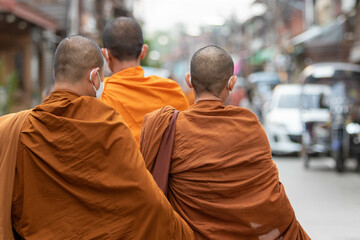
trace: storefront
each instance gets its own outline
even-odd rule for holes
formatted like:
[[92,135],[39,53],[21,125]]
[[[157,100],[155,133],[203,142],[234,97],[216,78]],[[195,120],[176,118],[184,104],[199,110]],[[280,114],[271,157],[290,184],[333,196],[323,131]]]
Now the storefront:
[[[52,64],[48,60],[49,53],[53,51],[54,45],[46,38],[58,29],[56,22],[25,4],[1,0],[0,5],[0,86],[3,97],[0,99],[0,115],[8,112],[12,112],[32,107],[35,104],[34,100],[39,99],[41,95],[41,91],[45,88],[49,73],[46,71],[48,64]],[[5,99],[5,103],[1,103]]]

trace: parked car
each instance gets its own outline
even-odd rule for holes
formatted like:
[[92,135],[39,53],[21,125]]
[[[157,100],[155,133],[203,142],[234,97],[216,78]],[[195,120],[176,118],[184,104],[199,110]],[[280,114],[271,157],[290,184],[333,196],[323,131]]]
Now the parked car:
[[301,89],[301,85],[297,84],[280,84],[274,88],[269,110],[264,118],[264,126],[266,133],[267,133],[271,148],[273,154],[282,154],[299,153],[301,150],[301,138],[303,129],[300,117],[300,109],[299,109]]
[[[329,110],[321,105],[321,100],[330,93],[330,88],[322,85],[317,85],[303,86],[300,84],[279,84],[274,90],[269,111],[265,116],[264,122],[264,126],[268,136],[272,152],[275,154],[284,154],[299,153],[303,150],[302,142],[304,127],[304,122],[313,122],[320,121],[321,123],[325,122],[329,122],[330,116]],[[313,150],[317,150],[318,145],[315,145]],[[322,137],[326,139],[326,135]]]
[[[332,157],[335,161],[336,170],[340,172],[344,170],[345,162],[348,158],[357,158],[357,169],[360,170],[360,66],[355,64],[345,63],[327,62],[329,63],[320,63],[311,65],[305,68],[300,76],[300,80],[306,87],[315,84],[322,84],[331,87],[331,92],[328,96],[326,101],[330,111],[331,119],[330,125],[327,129],[327,133],[330,137],[328,148]],[[305,138],[303,142],[304,150],[302,155],[307,168],[309,159],[309,154],[311,151],[311,143]],[[316,138],[317,133],[313,131],[313,127],[304,129],[310,133],[305,133],[312,138]]]
[[274,87],[280,83],[280,78],[276,72],[256,72],[249,75],[247,79],[251,87],[252,93],[250,97],[251,103],[251,109],[257,116],[262,123],[263,117],[264,106],[268,105],[272,95],[272,91]]

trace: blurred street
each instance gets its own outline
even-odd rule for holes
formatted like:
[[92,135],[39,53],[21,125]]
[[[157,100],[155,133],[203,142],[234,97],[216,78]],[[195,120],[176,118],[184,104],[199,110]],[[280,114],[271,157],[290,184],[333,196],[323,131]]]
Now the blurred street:
[[[190,70],[191,57],[199,49],[208,45],[216,45],[224,49],[231,55],[234,64],[233,75],[237,77],[237,81],[224,104],[247,108],[255,113],[265,130],[279,171],[280,178],[300,223],[313,240],[360,240],[360,172],[355,170],[360,165],[360,0],[200,0],[196,1],[182,0],[0,0],[0,116],[32,108],[41,103],[53,90],[55,82],[53,71],[53,60],[55,49],[63,38],[77,34],[93,39],[108,54],[109,49],[103,42],[103,35],[106,24],[118,17],[134,17],[142,26],[144,42],[148,48],[141,62],[145,77],[153,75],[174,80],[180,87],[191,106],[196,100],[193,90],[187,86],[184,77]],[[299,154],[305,159],[313,154],[332,155],[336,160],[326,157],[311,158],[310,167],[306,170]],[[109,77],[113,74],[111,64],[104,64],[104,76]],[[144,98],[138,97],[139,105],[148,103]],[[359,164],[352,158],[357,158]]]
[[284,186],[288,197],[295,211],[297,218],[310,237],[315,240],[360,240],[360,175],[355,172],[355,163],[351,161],[347,161],[347,169],[346,173],[340,174],[333,170],[334,166],[333,160],[329,158],[312,158],[315,160],[311,162],[308,170],[304,169],[302,160],[297,157],[273,157],[279,170],[280,180]]

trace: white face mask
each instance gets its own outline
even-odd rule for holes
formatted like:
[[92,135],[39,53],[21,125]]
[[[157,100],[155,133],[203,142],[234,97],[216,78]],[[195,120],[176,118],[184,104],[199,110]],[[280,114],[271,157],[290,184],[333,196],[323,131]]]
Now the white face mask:
[[100,85],[98,89],[96,89],[92,81],[91,77],[94,70],[92,70],[90,74],[90,80],[93,87],[95,91],[96,95],[96,96],[99,100],[104,90],[104,82],[102,82],[100,76],[98,72],[97,72],[99,83],[100,81]]

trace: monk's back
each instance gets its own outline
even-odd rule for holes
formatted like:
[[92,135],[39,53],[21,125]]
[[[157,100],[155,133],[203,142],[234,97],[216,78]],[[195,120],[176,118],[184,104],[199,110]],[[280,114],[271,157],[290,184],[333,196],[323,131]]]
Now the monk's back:
[[[247,109],[230,106],[225,106],[219,101],[201,101],[179,115],[176,125],[175,149],[173,157],[176,159],[176,152],[181,151],[181,158],[186,158],[199,159],[199,161],[189,163],[189,169],[195,169],[199,166],[204,167],[206,171],[214,169],[219,169],[219,163],[224,168],[239,165],[239,157],[243,160],[252,159],[252,160],[268,158],[270,163],[272,164],[268,141],[264,136],[264,132],[255,115]],[[256,145],[256,151],[253,150]],[[173,164],[177,163],[174,160]]]
[[[271,157],[271,153],[267,137],[261,125],[253,113],[246,109],[232,106],[225,107],[224,103],[235,86],[234,63],[230,55],[223,49],[217,46],[211,45],[202,48],[195,52],[190,62],[190,73],[185,74],[185,81],[190,88],[194,88],[196,103],[178,115],[167,190],[170,203],[188,223],[193,230],[197,239],[248,240],[256,239],[273,240],[295,240],[309,239],[297,221],[293,210],[282,185],[279,181],[277,168]],[[155,157],[167,139],[162,139],[170,124],[175,109],[168,106],[146,115],[143,123],[140,148],[148,169],[154,174],[159,170],[157,161],[162,160]],[[164,182],[156,178],[160,185]]]
[[[200,101],[183,112],[180,113],[176,124],[176,133],[170,173],[169,188],[169,199],[172,205],[189,224],[194,229],[197,239],[257,239],[271,231],[275,231],[277,236],[289,226],[282,226],[284,229],[267,229],[274,221],[268,216],[273,216],[282,208],[286,213],[282,218],[275,221],[289,223],[294,216],[291,206],[288,202],[283,201],[284,193],[278,182],[277,171],[276,167],[272,160],[268,142],[264,131],[254,114],[247,109],[230,106],[225,107],[221,101]],[[270,196],[273,200],[269,201]]]
[[140,130],[145,114],[167,105],[170,105],[179,110],[184,110],[189,106],[187,100],[180,87],[175,81],[168,79],[152,75],[153,76],[144,77],[144,70],[139,66],[125,69],[106,79],[105,90],[100,100],[112,107],[121,114],[131,130],[137,142],[139,143]]
[[[159,239],[170,236],[183,229],[182,220],[176,217],[167,203],[165,198],[161,195],[144,166],[143,160],[129,129],[123,121],[122,117],[111,108],[92,97],[80,97],[70,91],[54,91],[46,101],[35,108],[24,123],[21,133],[17,159],[13,198],[12,217],[13,225],[17,232],[26,239],[146,239]],[[180,238],[186,238],[179,233]],[[163,226],[169,226],[168,230]]]
[[147,43],[145,45],[141,26],[135,19],[128,17],[119,17],[108,23],[104,29],[103,38],[103,53],[110,69],[114,74],[106,80],[104,92],[101,98],[103,102],[111,106],[121,114],[128,125],[138,144],[140,143],[140,131],[144,116],[146,114],[164,106],[170,105],[179,110],[185,110],[189,105],[187,100],[181,90],[180,86],[174,81],[154,75],[146,77],[144,75],[144,71],[140,64],[145,57],[149,49]]

